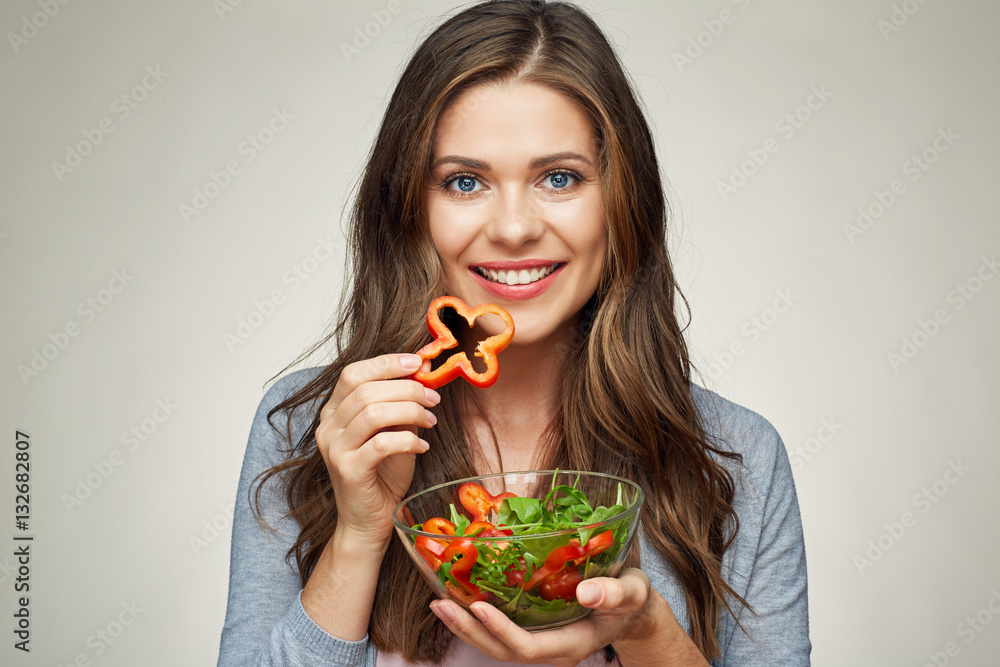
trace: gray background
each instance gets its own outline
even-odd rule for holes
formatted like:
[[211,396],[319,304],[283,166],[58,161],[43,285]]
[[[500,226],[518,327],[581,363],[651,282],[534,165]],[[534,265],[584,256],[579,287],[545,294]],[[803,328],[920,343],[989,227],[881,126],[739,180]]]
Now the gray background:
[[[96,665],[214,665],[226,601],[231,510],[250,421],[267,381],[320,335],[333,315],[343,272],[342,215],[392,85],[412,48],[457,3],[423,0],[358,2],[95,1],[9,0],[0,7],[2,102],[0,283],[3,293],[0,578],[3,664],[68,665],[80,654]],[[998,175],[998,5],[984,0],[919,3],[915,0],[651,2],[585,1],[617,46],[640,91],[654,129],[674,208],[672,247],[682,290],[692,303],[690,339],[706,385],[764,415],[780,430],[793,461],[807,540],[814,665],[924,665],[989,665],[1000,649],[1000,579],[996,508],[998,357],[995,353],[1000,285],[990,266],[1000,247],[993,193]],[[31,433],[31,654],[12,649],[15,429]],[[110,645],[94,639],[134,601],[137,617]],[[186,222],[179,206],[193,204],[196,190],[215,196]],[[239,147],[252,134],[271,141],[251,160]],[[222,189],[208,186],[230,160],[240,169]],[[341,47],[367,28],[373,36],[349,58]],[[735,171],[753,174],[725,197],[718,189]],[[87,154],[69,171],[57,167],[79,143]],[[879,213],[879,198],[892,204],[856,230],[859,207]],[[927,169],[914,171],[911,158],[926,151]],[[132,427],[145,430],[143,441],[121,440]],[[234,344],[241,317],[255,324]],[[112,131],[89,146],[103,120]],[[21,378],[36,352],[37,374]],[[979,631],[962,623],[979,613]],[[802,119],[792,133],[785,115]]]

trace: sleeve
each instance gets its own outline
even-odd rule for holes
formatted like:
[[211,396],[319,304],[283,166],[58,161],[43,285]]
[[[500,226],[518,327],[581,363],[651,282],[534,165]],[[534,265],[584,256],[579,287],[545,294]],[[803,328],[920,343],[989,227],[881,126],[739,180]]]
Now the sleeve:
[[[302,589],[296,569],[285,562],[285,554],[298,536],[298,524],[291,518],[281,518],[286,505],[273,477],[264,487],[261,496],[261,507],[264,518],[277,532],[261,528],[252,512],[248,492],[251,483],[258,474],[282,460],[279,448],[287,447],[287,442],[267,421],[267,412],[293,390],[293,374],[281,379],[266,392],[253,420],[239,481],[233,521],[227,610],[221,638],[218,667],[339,666],[374,665],[374,650],[366,637],[359,641],[345,641],[332,636],[316,624],[305,611],[301,602]],[[275,424],[283,425],[284,417],[276,414]]]
[[722,661],[716,664],[729,667],[774,666],[810,666],[811,643],[809,638],[806,558],[802,523],[789,459],[781,438],[770,423],[759,416],[752,436],[758,441],[749,463],[753,486],[766,493],[755,493],[746,499],[748,530],[757,536],[755,554],[752,547],[748,550],[749,571],[744,598],[756,611],[756,616],[743,607],[738,616],[746,634],[735,626]]

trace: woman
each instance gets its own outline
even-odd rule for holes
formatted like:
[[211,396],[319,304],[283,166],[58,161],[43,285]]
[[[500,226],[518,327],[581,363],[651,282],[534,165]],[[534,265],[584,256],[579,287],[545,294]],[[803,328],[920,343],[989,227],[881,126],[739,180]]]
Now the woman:
[[[601,31],[585,13],[569,4],[527,0],[500,0],[476,5],[449,19],[420,45],[393,91],[352,212],[352,288],[336,330],[314,349],[334,339],[339,350],[334,364],[289,374],[267,392],[255,416],[241,477],[234,528],[229,601],[219,665],[405,665],[424,661],[455,665],[504,663],[670,665],[809,664],[804,546],[794,486],[782,441],[766,420],[691,383],[688,353],[674,311],[675,285],[665,245],[665,206],[652,137],[620,64]],[[391,511],[404,496],[435,484],[483,473],[553,467],[604,471],[641,483],[647,498],[636,548],[620,578],[596,578],[578,586],[578,601],[595,610],[587,619],[553,630],[527,634],[485,603],[474,604],[474,616],[450,601],[435,601],[391,529]],[[428,341],[423,321],[429,301],[445,293],[470,303],[497,302],[516,320],[515,340],[500,356],[501,378],[487,390],[456,380],[435,392],[408,378],[422,363],[412,352]],[[463,344],[496,332],[495,323],[485,319]]]

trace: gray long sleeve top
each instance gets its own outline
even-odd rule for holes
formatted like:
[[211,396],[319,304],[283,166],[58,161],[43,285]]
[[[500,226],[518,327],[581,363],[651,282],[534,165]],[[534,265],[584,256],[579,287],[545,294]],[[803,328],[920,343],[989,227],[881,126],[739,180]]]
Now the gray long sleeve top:
[[[743,608],[738,616],[746,635],[724,611],[716,633],[722,654],[711,662],[713,667],[790,666],[810,665],[811,644],[808,633],[806,558],[800,514],[789,460],[779,434],[765,418],[694,384],[692,394],[709,434],[723,443],[722,448],[743,454],[745,468],[726,463],[736,479],[734,506],[741,522],[737,536],[723,558],[723,577],[757,612],[756,617]],[[272,480],[263,488],[262,505],[267,522],[278,531],[276,535],[259,528],[247,499],[248,486],[258,473],[284,460],[280,448],[288,446],[267,421],[267,411],[318,374],[320,368],[298,370],[279,380],[265,394],[254,417],[241,472],[234,513],[227,612],[221,637],[218,667],[343,666],[375,667],[376,649],[368,640],[342,641],[323,630],[305,612],[300,597],[302,589],[297,571],[283,559],[299,533],[298,526],[292,519],[282,519],[283,501]],[[638,538],[643,569],[652,585],[667,600],[681,626],[690,633],[685,597],[669,563],[647,544],[640,530]],[[296,410],[292,434],[296,441],[309,423],[304,411]]]

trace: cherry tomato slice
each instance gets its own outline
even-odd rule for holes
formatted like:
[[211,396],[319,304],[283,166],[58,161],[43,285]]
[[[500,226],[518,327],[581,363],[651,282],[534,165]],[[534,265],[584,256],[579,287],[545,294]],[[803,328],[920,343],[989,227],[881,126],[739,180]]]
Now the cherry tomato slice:
[[526,565],[523,557],[518,557],[518,561],[516,564],[512,564],[505,572],[507,586],[512,587],[520,587],[523,585],[525,575]]
[[545,579],[541,584],[539,588],[539,595],[544,599],[550,601],[558,598],[568,601],[573,601],[576,597],[576,590],[577,586],[582,580],[582,576],[577,568],[565,568],[553,574]]

